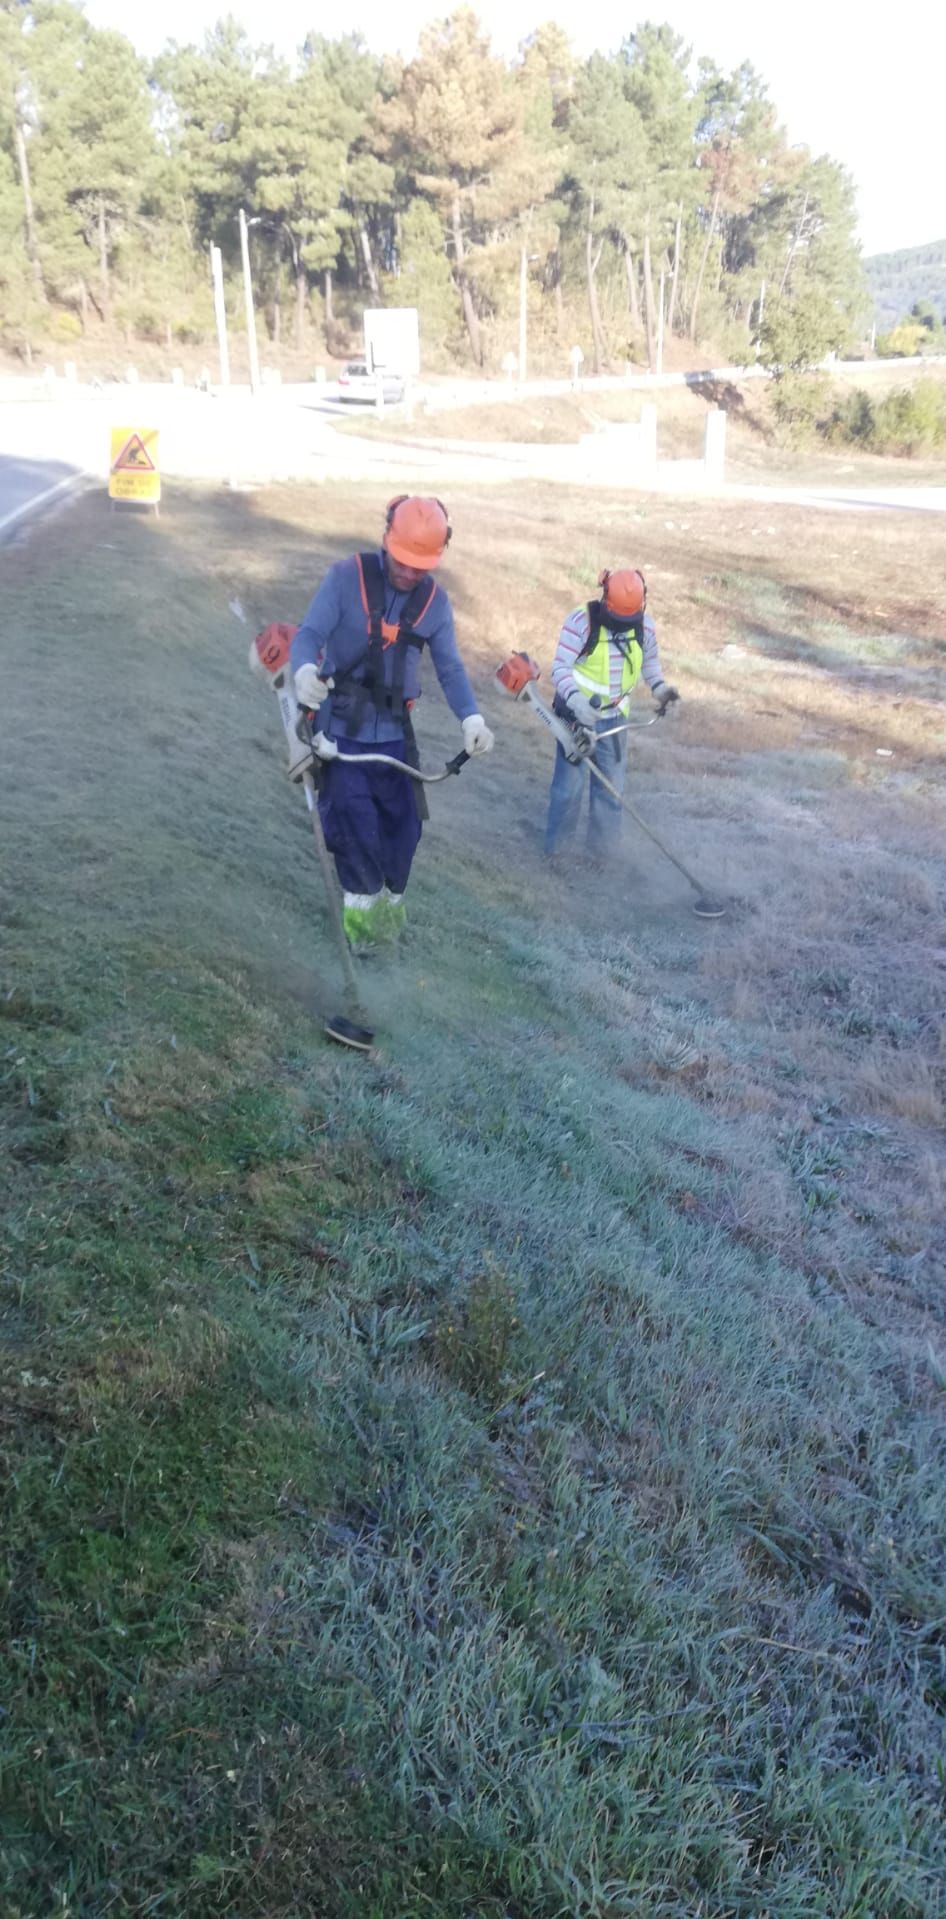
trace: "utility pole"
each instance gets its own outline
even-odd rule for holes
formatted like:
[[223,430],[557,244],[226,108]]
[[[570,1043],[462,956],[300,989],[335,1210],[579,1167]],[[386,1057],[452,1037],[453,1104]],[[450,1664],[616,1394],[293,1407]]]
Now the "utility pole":
[[519,319],[519,361],[518,372],[520,384],[524,384],[527,377],[527,252],[523,244],[520,251]]
[[210,258],[215,317],[217,330],[220,373],[220,384],[225,387],[230,385],[230,372],[227,329],[221,249],[213,243],[210,248]]
[[258,391],[260,382],[256,329],[248,240],[248,226],[245,211],[241,208],[239,212],[239,225],[244,284],[247,332],[249,355],[249,373],[251,394],[255,395]]
[[[753,337],[750,342],[754,348],[755,358],[758,362],[761,342],[761,331],[764,318],[766,285],[766,280],[762,279],[760,286],[757,317]],[[749,321],[751,330],[751,304],[750,306]]]

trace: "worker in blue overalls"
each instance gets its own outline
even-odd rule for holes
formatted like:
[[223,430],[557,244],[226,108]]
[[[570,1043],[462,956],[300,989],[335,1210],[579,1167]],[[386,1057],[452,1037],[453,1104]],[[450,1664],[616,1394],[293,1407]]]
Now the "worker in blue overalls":
[[[465,752],[472,755],[491,751],[494,739],[480,712],[457,648],[450,600],[431,575],[445,553],[452,533],[445,508],[435,499],[399,495],[387,508],[381,550],[356,554],[330,567],[292,640],[290,660],[298,704],[316,714],[316,751],[322,764],[318,809],[342,890],[344,927],[353,951],[363,953],[400,934],[405,920],[404,894],[426,813],[421,786],[393,768],[347,763],[377,752],[417,766],[411,709],[420,695],[420,657],[428,646],[442,690],[461,727]],[[290,771],[298,779],[311,760],[302,753]]]

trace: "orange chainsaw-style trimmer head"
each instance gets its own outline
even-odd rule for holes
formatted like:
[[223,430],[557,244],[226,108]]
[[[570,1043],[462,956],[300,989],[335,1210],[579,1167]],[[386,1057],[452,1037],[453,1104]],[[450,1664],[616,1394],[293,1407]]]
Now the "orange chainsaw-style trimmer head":
[[495,678],[500,687],[514,698],[522,698],[530,684],[538,680],[540,676],[540,667],[523,651],[515,651],[496,671]]

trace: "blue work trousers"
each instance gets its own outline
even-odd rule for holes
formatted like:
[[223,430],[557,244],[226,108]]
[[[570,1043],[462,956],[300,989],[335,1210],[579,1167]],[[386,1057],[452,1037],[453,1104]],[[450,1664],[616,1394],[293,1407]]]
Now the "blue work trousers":
[[[615,849],[622,817],[620,804],[589,771],[583,762],[570,762],[558,743],[550,791],[545,836],[545,853],[551,856],[575,838],[578,826],[583,792],[589,786],[587,849],[591,857],[605,857]],[[623,793],[626,773],[626,733],[616,733],[599,741],[594,750],[593,759],[619,793]],[[601,732],[616,722],[613,717],[599,722],[597,731]]]
[[[334,859],[339,882],[346,893],[372,896],[387,886],[392,893],[404,892],[422,831],[411,778],[389,767],[343,764],[336,759],[325,762],[318,806],[326,843]],[[356,760],[367,753],[380,752],[404,762],[408,753],[403,739],[377,742],[355,741],[339,737],[336,741],[340,753]]]

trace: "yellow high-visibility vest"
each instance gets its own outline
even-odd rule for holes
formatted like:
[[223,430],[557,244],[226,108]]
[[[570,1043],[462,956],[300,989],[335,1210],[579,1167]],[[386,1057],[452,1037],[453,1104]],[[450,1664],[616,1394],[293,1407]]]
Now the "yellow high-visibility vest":
[[[598,693],[606,703],[611,699],[610,642],[613,637],[602,624],[595,647],[575,662],[571,670],[577,685],[588,698]],[[619,710],[625,713],[629,710],[630,695],[641,674],[643,654],[640,643],[632,634],[622,635],[622,677]]]

